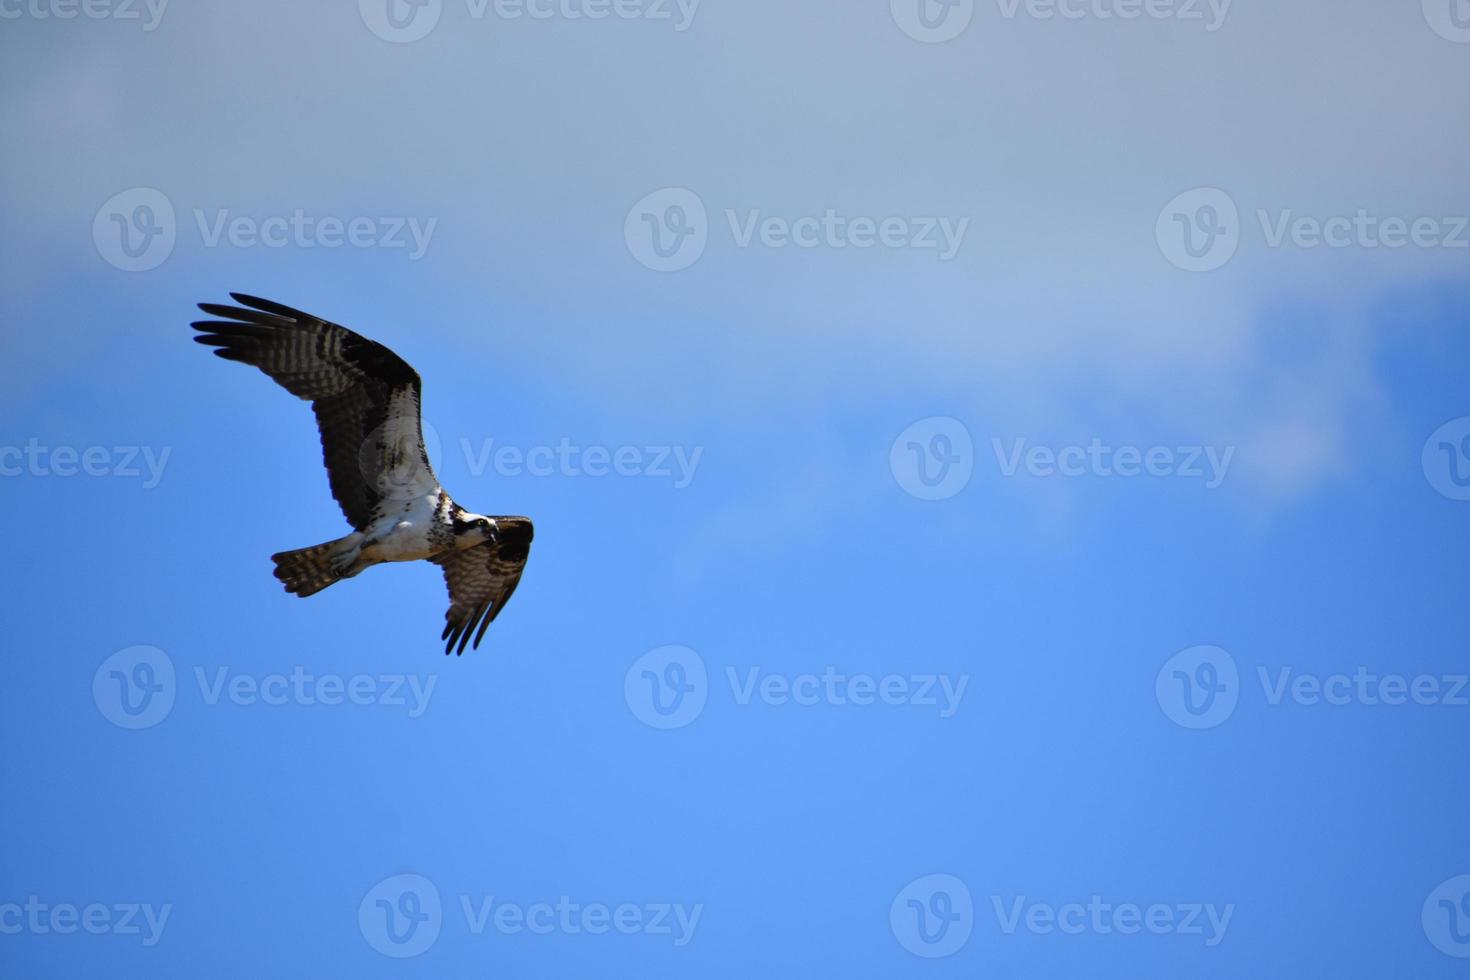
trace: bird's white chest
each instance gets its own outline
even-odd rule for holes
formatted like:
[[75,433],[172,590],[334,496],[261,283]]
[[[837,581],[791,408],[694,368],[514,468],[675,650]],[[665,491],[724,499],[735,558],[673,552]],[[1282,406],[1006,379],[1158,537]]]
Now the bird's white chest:
[[432,557],[443,549],[434,532],[437,524],[435,498],[429,497],[407,501],[376,520],[366,529],[362,555],[374,561],[410,561]]

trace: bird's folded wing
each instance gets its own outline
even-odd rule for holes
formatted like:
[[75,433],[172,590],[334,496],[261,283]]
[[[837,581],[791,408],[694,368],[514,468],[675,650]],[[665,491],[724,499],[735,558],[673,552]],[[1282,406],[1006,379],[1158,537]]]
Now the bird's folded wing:
[[531,535],[530,521],[507,526],[503,523],[498,540],[432,559],[442,567],[450,599],[445,628],[441,638],[447,640],[446,654],[452,651],[462,654],[469,644],[477,648],[488,626],[498,615],[517,587],[528,558]]
[[197,342],[214,347],[218,356],[256,366],[290,392],[313,403],[332,492],[349,522],[360,531],[370,520],[379,502],[432,493],[438,486],[425,452],[420,419],[420,378],[410,365],[384,346],[343,327],[280,304],[237,293],[230,294],[240,307],[201,302],[200,309],[219,320],[193,322]]

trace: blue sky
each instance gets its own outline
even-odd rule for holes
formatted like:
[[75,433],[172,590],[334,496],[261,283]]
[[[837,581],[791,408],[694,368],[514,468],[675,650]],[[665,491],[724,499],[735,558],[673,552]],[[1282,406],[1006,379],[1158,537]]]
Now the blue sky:
[[[0,245],[0,493],[7,504],[10,683],[1,686],[0,974],[20,976],[1005,976],[1459,976],[1470,947],[1470,846],[1464,831],[1470,499],[1470,184],[1461,99],[1470,69],[1470,11],[1463,4],[1022,2],[850,4],[582,2],[98,5],[0,4],[5,237]],[[439,477],[467,508],[534,518],[537,538],[522,586],[477,653],[445,659],[436,640],[446,599],[437,568],[379,567],[304,602],[281,592],[267,556],[343,534],[308,409],[255,372],[214,359],[188,340],[195,307],[234,289],[297,305],[385,342],[420,370]]]

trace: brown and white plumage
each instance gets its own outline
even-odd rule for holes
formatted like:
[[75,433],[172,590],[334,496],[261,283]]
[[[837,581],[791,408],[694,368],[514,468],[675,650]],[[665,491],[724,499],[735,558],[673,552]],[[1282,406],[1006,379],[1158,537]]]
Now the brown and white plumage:
[[238,307],[201,302],[200,309],[218,319],[194,322],[197,342],[216,348],[216,355],[257,367],[291,393],[313,403],[332,492],[354,533],[324,544],[274,555],[276,574],[290,592],[306,597],[380,562],[426,559],[442,565],[450,595],[446,651],[463,652],[476,625],[474,648],[515,589],[528,556],[533,530],[530,520],[519,517],[490,518],[463,510],[440,486],[427,457],[420,418],[421,381],[414,369],[389,349],[336,324],[271,301],[232,292]]
[[523,518],[500,518],[497,548],[480,547],[450,553],[432,560],[441,565],[451,602],[446,614],[446,626],[440,639],[447,639],[446,653],[458,643],[458,652],[462,653],[473,632],[475,646],[515,591],[526,563],[533,534],[531,522]]
[[[254,365],[293,394],[311,402],[318,424],[332,493],[352,527],[362,530],[382,501],[429,488],[437,482],[425,454],[406,460],[396,450],[404,448],[378,438],[386,427],[398,422],[405,438],[423,448],[419,412],[421,380],[413,368],[388,349],[345,328],[273,302],[233,292],[241,308],[202,302],[199,309],[222,320],[194,322],[192,327],[204,332],[194,340],[216,348],[218,357]],[[413,479],[403,479],[409,469]]]

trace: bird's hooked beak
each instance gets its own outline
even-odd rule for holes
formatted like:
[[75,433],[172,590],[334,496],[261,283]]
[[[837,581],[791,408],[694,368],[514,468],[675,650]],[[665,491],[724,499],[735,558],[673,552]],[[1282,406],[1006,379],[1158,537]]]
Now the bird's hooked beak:
[[484,542],[497,543],[500,529],[495,519],[476,515],[465,515],[455,519],[455,533],[459,548],[472,547]]

